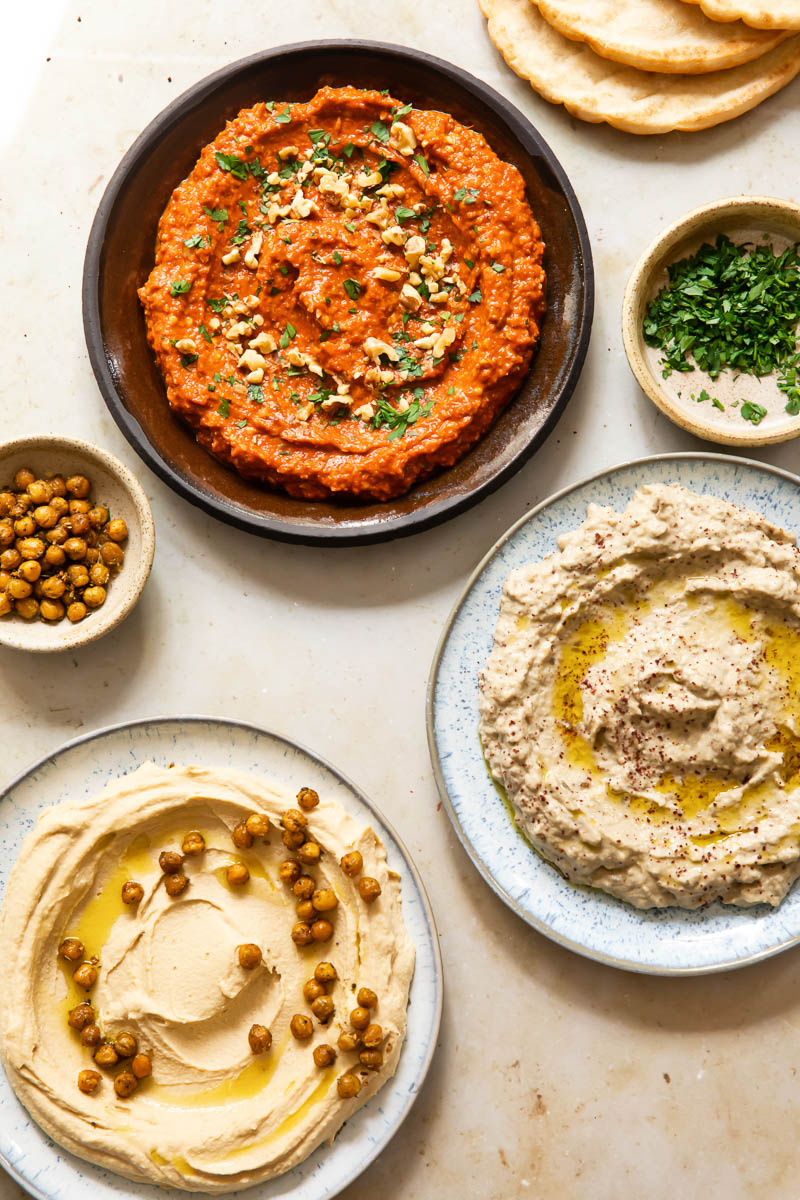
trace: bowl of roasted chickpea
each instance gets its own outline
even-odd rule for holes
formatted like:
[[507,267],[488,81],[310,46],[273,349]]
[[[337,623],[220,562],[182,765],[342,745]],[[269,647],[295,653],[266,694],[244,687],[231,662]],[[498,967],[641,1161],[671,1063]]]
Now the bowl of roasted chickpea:
[[66,437],[46,436],[17,439],[0,445],[0,646],[39,652],[73,649],[102,637],[122,621],[137,603],[151,570],[155,544],[154,525],[149,503],[136,477],[116,457],[90,443]]

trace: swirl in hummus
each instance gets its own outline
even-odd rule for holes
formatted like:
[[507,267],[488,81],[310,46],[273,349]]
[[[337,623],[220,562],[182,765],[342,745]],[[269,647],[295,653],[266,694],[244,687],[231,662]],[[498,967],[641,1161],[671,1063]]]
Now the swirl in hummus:
[[[292,941],[296,897],[279,876],[279,864],[295,855],[281,842],[280,818],[296,801],[277,786],[247,774],[191,767],[164,769],[150,764],[114,782],[96,797],[63,803],[41,815],[8,882],[0,922],[6,974],[17,982],[0,1000],[0,1047],[6,1071],[18,1096],[45,1131],[68,1150],[130,1178],[195,1191],[227,1193],[286,1172],[326,1140],[394,1073],[403,1040],[414,953],[401,916],[399,877],[387,867],[385,849],[371,829],[360,827],[338,802],[322,796],[307,825],[323,852],[318,864],[303,869],[338,897],[332,940],[300,947]],[[98,980],[89,997],[107,1038],[129,1030],[152,1060],[152,1073],[128,1100],[117,1096],[109,1073],[92,1096],[75,1086],[79,1071],[96,1065],[66,1015],[88,997],[71,980],[73,966],[58,957],[59,943],[69,934],[99,958]],[[378,1071],[360,1068],[358,1052],[339,1049],[332,1065],[316,1066],[312,1052],[323,1043],[335,1046],[362,987],[374,990],[378,1002],[370,1016],[383,1029],[383,1064]],[[177,849],[189,829],[202,833],[206,851],[183,862],[189,885],[177,896],[168,896],[158,854]],[[320,961],[333,963],[339,978],[327,989],[336,1009],[328,1024],[314,1018],[302,990]],[[379,882],[382,894],[371,904],[360,898],[357,879],[341,870],[340,858],[355,850],[361,853],[364,872]],[[252,813],[269,816],[270,838],[237,850],[231,831]],[[248,1030],[255,1023],[271,1030],[272,1048],[258,1055],[248,1045]],[[343,1072],[355,1072],[363,1084],[357,1097],[342,1099],[336,1082]],[[237,948],[250,943],[260,947],[263,957],[254,970],[240,965]],[[125,907],[120,885],[132,878],[144,887],[139,905]],[[230,885],[226,868],[235,861],[247,864],[251,876],[245,887]],[[289,1030],[294,1013],[313,1019],[313,1034],[300,1041]]]
[[559,551],[540,562],[514,571],[505,583],[494,645],[480,680],[480,733],[490,771],[512,800],[518,823],[536,850],[573,882],[597,887],[640,908],[671,906],[695,908],[716,899],[733,905],[779,904],[800,872],[800,555],[793,537],[757,514],[673,484],[641,487],[623,513],[590,504],[584,524],[559,540]]
[[487,429],[518,388],[529,366],[545,307],[544,247],[518,168],[499,159],[482,136],[445,113],[418,109],[377,91],[324,87],[306,103],[260,103],[239,113],[201,153],[190,175],[175,189],[159,224],[155,266],[140,292],[149,339],[164,378],[170,407],[192,427],[200,444],[239,472],[302,498],[317,499],[339,494],[384,500],[400,495],[433,470],[453,464]]

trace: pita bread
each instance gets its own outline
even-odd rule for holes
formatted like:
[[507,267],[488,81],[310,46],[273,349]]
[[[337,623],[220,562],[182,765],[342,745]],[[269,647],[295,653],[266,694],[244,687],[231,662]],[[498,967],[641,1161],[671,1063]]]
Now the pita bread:
[[740,19],[750,26],[762,29],[785,29],[800,30],[800,0],[683,0],[681,1],[699,5],[708,17],[719,22],[727,22]]
[[744,113],[781,88],[800,72],[800,36],[794,36],[749,64],[702,75],[663,75],[616,64],[597,55],[588,45],[570,41],[550,26],[529,0],[479,0],[489,22],[489,35],[510,67],[529,82],[546,100],[564,105],[571,113],[589,122],[606,122],[625,131],[643,134],[708,128]]
[[700,73],[725,69],[751,61],[775,47],[791,34],[783,31],[756,30],[739,21],[725,24],[709,20],[700,9],[680,0],[533,0],[547,22],[566,37],[586,43],[602,57],[645,70],[669,73]]

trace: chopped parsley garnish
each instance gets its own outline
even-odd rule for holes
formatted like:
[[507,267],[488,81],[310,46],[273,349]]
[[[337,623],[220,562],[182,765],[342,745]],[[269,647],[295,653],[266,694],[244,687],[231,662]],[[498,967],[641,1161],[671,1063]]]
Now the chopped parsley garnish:
[[280,112],[275,115],[275,121],[279,123],[288,123],[291,119],[291,113],[288,105]]
[[476,289],[468,298],[468,302],[475,304],[480,303],[482,299],[482,294],[480,290]]
[[198,233],[189,238],[184,240],[184,246],[188,248],[200,248],[205,244],[206,240],[205,236]]
[[313,129],[308,131],[308,136],[313,144],[317,144],[323,142],[326,144],[330,141],[330,136],[324,129]]
[[474,268],[474,261],[466,258],[463,260],[470,271]]
[[241,245],[252,234],[252,229],[248,224],[246,219],[242,218],[239,222],[236,231],[230,239],[231,243],[235,245]]
[[187,368],[197,362],[198,358],[197,354],[186,353],[182,355],[180,359],[180,363],[182,367]]
[[491,269],[497,273],[503,273],[506,269],[504,265],[494,261],[490,263]]
[[228,218],[228,213],[226,208],[211,208],[207,206],[203,206],[203,210],[218,227],[218,231],[221,233]]
[[417,214],[414,209],[400,205],[395,211],[395,216],[398,222],[402,225],[407,220],[415,218]]
[[319,338],[320,343],[323,343],[329,339],[331,335],[331,330],[326,330],[324,329],[320,331]]
[[355,227],[354,223],[350,222],[346,222],[344,227],[351,233],[355,231]]
[[215,313],[220,314],[227,304],[227,300],[223,298],[207,298],[207,303]]
[[342,256],[338,250],[333,252],[333,260],[336,265],[341,265],[342,261],[343,261]]
[[429,165],[424,155],[420,154],[413,155],[413,161],[415,161],[427,178],[430,174],[430,170]]
[[289,343],[296,335],[296,328],[290,323],[287,324],[280,338],[279,343],[280,347],[284,349],[288,347]]
[[191,289],[192,285],[192,281],[174,280],[170,284],[170,295],[173,297],[188,293]]
[[383,121],[377,120],[371,124],[370,130],[377,140],[383,144],[388,143],[390,136],[390,132],[388,127]]
[[778,389],[783,392],[787,399],[785,411],[791,415],[800,415],[800,354],[795,354],[785,362],[778,373],[777,384]]
[[736,244],[724,234],[719,234],[714,245],[705,242],[695,254],[668,266],[669,282],[647,306],[643,323],[644,342],[663,351],[663,377],[675,371],[688,372],[698,367],[715,379],[726,367],[761,377],[781,367],[796,352],[798,322],[800,318],[800,261],[797,244],[777,255],[771,245]]
[[207,342],[212,343],[212,337],[204,323],[199,324],[199,331],[202,336]]
[[249,384],[247,391],[247,399],[256,404],[263,404],[264,401],[262,387],[258,384]]
[[396,120],[412,111],[412,105],[408,103],[397,109],[393,114],[393,120]]
[[235,424],[239,429],[246,427],[248,423],[246,419],[240,419],[235,422]]
[[741,416],[746,420],[750,421],[754,425],[758,425],[767,414],[766,408],[754,402],[749,401],[742,404],[740,411]]
[[351,158],[356,148],[353,143],[347,142],[349,143],[345,144],[342,151],[346,158],[349,159]]
[[414,390],[414,399],[405,412],[401,413],[382,397],[378,397],[376,414],[372,421],[373,428],[387,428],[391,431],[388,436],[388,440],[394,440],[405,435],[408,428],[416,423],[420,417],[426,417],[430,414],[433,404],[432,400],[423,406],[424,392],[421,387]]
[[480,198],[480,193],[478,189],[461,187],[455,192],[453,197],[454,201],[468,205],[475,203]]
[[230,173],[235,178],[241,181],[247,180],[249,176],[249,166],[244,160],[233,154],[228,154],[217,151],[215,157],[218,165],[223,172]]
[[362,285],[356,280],[352,278],[344,279],[344,289],[351,300],[357,300],[362,291]]
[[218,414],[225,418],[229,418],[229,406],[230,402],[228,398],[222,398],[217,409]]

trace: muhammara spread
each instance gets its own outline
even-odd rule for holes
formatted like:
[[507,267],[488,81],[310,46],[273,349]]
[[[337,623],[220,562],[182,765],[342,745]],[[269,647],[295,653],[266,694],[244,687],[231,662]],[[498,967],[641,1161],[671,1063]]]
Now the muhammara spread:
[[20,1099],[47,1133],[72,1152],[133,1179],[195,1191],[228,1192],[277,1176],[302,1160],[341,1126],[394,1073],[403,1040],[414,953],[401,916],[399,877],[387,867],[384,847],[371,829],[360,827],[337,802],[304,787],[295,798],[251,775],[192,767],[159,768],[151,764],[110,784],[100,796],[60,804],[40,817],[8,882],[0,922],[7,986],[0,1000],[0,1048],[8,1076]]
[[164,377],[170,406],[192,426],[200,444],[241,473],[305,499],[341,494],[383,500],[397,496],[437,468],[451,465],[484,433],[519,385],[531,359],[544,309],[543,245],[518,169],[500,160],[482,136],[445,113],[417,109],[376,91],[323,87],[307,104],[261,103],[240,112],[202,153],[189,177],[175,189],[159,225],[155,267],[141,291],[149,339]]
[[623,513],[590,504],[584,524],[559,540],[559,551],[540,562],[514,571],[505,583],[494,646],[480,680],[480,733],[492,776],[507,790],[519,823],[537,850],[573,882],[599,888],[640,908],[676,905],[692,909],[717,899],[734,905],[779,904],[800,872],[800,555],[793,537],[757,514],[673,484],[641,487]]

